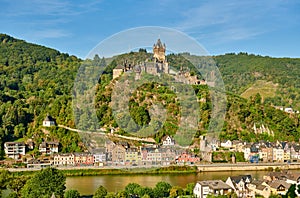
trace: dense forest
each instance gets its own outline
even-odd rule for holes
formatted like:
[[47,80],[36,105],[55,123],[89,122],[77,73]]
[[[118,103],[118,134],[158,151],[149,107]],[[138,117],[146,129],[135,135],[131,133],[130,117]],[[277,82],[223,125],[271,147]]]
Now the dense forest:
[[23,138],[24,140],[32,138],[38,146],[42,139],[49,140],[59,140],[62,146],[62,151],[74,151],[79,149],[78,146],[79,138],[78,134],[62,129],[50,130],[49,134],[42,130],[41,125],[46,115],[49,114],[56,119],[57,123],[65,124],[74,127],[72,115],[71,97],[70,92],[76,73],[81,61],[77,57],[61,53],[55,50],[41,46],[27,43],[24,41],[15,39],[7,35],[0,34],[0,127],[0,141],[2,149],[4,141],[14,141]]
[[[57,123],[75,128],[74,118],[72,106],[72,90],[78,69],[85,62],[78,58],[40,45],[32,44],[16,39],[4,34],[0,34],[0,134],[1,156],[3,156],[3,142],[8,141],[24,141],[31,139],[38,145],[43,140],[59,140],[63,152],[81,151],[83,147],[78,134],[62,128],[55,127],[47,129],[42,127],[42,122],[47,114],[55,118]],[[299,114],[288,114],[274,108],[273,106],[280,106],[291,107],[299,111],[300,87],[299,77],[300,71],[300,59],[265,57],[242,53],[238,54],[229,54],[212,57],[221,73],[227,90],[227,109],[225,123],[220,138],[252,140],[264,139],[275,140],[299,140]],[[153,99],[163,104],[168,113],[165,124],[157,122],[153,127],[162,129],[154,137],[158,142],[164,134],[174,134],[178,127],[180,113],[175,93],[163,86],[154,83],[146,84],[138,89],[129,101],[130,114],[136,123],[143,125],[150,123],[149,112]],[[95,105],[99,122],[99,126],[119,128],[113,117],[111,107],[111,93],[115,82],[112,78],[112,69],[127,60],[137,63],[151,58],[151,54],[142,49],[137,52],[132,52],[108,59],[107,66],[96,87]],[[210,91],[207,86],[194,85],[193,87],[199,100],[200,110],[200,119],[196,137],[206,132],[209,124],[211,109],[211,98]],[[179,55],[171,54],[166,57],[172,66],[178,69],[183,65],[189,66],[193,76],[197,72],[190,63]],[[265,133],[259,134],[253,133],[254,123],[258,128],[263,125],[275,134],[273,135]],[[92,60],[87,60],[89,64],[107,64],[98,55]],[[255,86],[256,82],[270,87],[270,93],[266,94],[265,90]],[[81,123],[88,123],[88,120],[82,120]],[[126,133],[120,129],[119,133]],[[130,127],[130,122],[126,127]]]

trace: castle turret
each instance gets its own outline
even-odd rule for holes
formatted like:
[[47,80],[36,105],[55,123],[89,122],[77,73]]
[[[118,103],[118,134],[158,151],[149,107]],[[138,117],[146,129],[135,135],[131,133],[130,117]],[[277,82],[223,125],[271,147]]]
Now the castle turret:
[[166,58],[165,59],[165,55],[166,47],[164,43],[163,45],[160,39],[158,39],[156,43],[156,44],[153,45],[153,55],[154,53],[153,57],[155,62],[157,62],[164,63]]

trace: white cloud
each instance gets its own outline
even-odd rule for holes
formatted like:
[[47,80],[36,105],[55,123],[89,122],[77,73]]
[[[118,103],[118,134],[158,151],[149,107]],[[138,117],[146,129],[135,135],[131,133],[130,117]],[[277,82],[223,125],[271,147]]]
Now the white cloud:
[[205,39],[214,37],[215,42],[222,42],[247,39],[280,28],[277,22],[281,20],[284,20],[282,15],[288,11],[283,7],[288,3],[285,1],[272,1],[270,0],[262,1],[257,0],[249,1],[231,0],[227,1],[214,0],[210,1],[206,1],[197,7],[182,11],[181,13],[183,20],[178,23],[176,27],[178,29],[194,36],[193,33],[196,32],[198,37]]

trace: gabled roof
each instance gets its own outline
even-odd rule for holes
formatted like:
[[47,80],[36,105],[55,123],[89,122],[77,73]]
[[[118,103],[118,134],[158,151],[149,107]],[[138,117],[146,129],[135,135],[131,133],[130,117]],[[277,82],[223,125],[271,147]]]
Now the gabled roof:
[[256,186],[256,189],[263,191],[266,187],[267,189],[267,186],[260,184]]
[[44,120],[45,121],[56,121],[49,115],[47,115]]
[[290,147],[293,147],[296,152],[299,152],[300,148],[300,145],[294,144]]
[[162,139],[162,141],[164,141],[168,138],[171,138],[171,141],[175,141],[174,140],[171,136],[166,135],[168,136],[164,136]]
[[246,181],[247,179],[248,178],[251,183],[252,179],[252,176],[250,175],[241,175],[237,176],[233,176],[231,177],[232,181],[236,183],[237,185],[241,180]]
[[202,186],[208,186],[212,189],[216,190],[221,189],[233,189],[230,186],[221,180],[208,180],[204,181],[200,181],[196,182],[198,183]]
[[272,182],[268,183],[269,186],[275,189],[277,189],[281,186],[285,187],[287,189],[292,185],[282,180],[273,180],[275,181],[270,181]]
[[256,186],[258,186],[262,184],[264,182],[260,180],[252,180],[251,183],[252,184]]
[[272,177],[272,178],[281,179],[286,177],[286,174],[285,174],[281,172],[270,172],[266,175]]
[[290,173],[288,174],[287,174],[286,178],[291,180],[296,181],[300,178],[300,173]]

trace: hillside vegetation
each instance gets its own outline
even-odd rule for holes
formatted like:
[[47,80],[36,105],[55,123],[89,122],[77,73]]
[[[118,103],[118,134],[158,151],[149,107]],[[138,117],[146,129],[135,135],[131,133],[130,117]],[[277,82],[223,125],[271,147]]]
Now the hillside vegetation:
[[[83,149],[79,135],[61,128],[52,128],[44,130],[41,123],[48,113],[55,118],[57,123],[75,128],[72,104],[72,89],[77,70],[83,62],[77,58],[43,46],[32,44],[16,39],[4,34],[0,34],[0,134],[1,156],[3,156],[3,142],[10,141],[33,139],[37,148],[42,139],[60,141],[63,152],[79,151]],[[299,118],[297,114],[291,115],[275,109],[270,105],[279,105],[290,106],[295,109],[299,109],[298,101],[300,97],[299,67],[300,59],[261,57],[242,53],[240,54],[229,54],[213,57],[222,74],[227,90],[228,103],[226,117],[221,138],[253,140],[263,139],[298,140],[299,136]],[[144,125],[149,123],[149,115],[153,102],[161,103],[167,111],[166,123],[156,123],[153,127],[162,129],[152,136],[159,142],[162,136],[166,134],[174,134],[178,128],[180,113],[175,93],[167,88],[154,83],[145,85],[136,90],[129,102],[131,115],[137,124]],[[112,69],[126,60],[137,63],[151,57],[150,53],[141,50],[137,52],[133,52],[115,57],[107,66],[97,85],[97,89],[95,105],[99,122],[99,129],[101,126],[119,128],[112,115],[111,104],[111,94],[115,81],[112,81]],[[194,85],[193,87],[199,100],[200,110],[199,126],[195,138],[206,132],[209,124],[211,108],[211,97],[207,86]],[[179,70],[181,64],[193,66],[179,55],[171,54],[167,57],[171,65]],[[274,136],[263,134],[253,134],[253,127],[254,123],[258,127],[264,125],[274,132]],[[256,89],[248,100],[239,96],[251,87]],[[259,88],[260,81],[270,85],[269,93],[265,94],[265,90]],[[106,63],[97,56],[93,60],[89,60],[89,64]],[[81,123],[89,123],[83,115]],[[118,133],[126,134],[121,128]],[[197,73],[191,68],[191,72]],[[130,122],[126,127],[130,127]]]
[[[232,92],[239,95],[243,93],[252,86],[259,83],[262,81],[276,85],[276,91],[274,94],[268,95],[264,98],[264,103],[270,104],[278,106],[292,107],[296,109],[300,109],[300,103],[298,102],[300,99],[300,59],[294,58],[273,58],[244,53],[235,54],[231,53],[231,54],[222,55],[214,57],[214,58],[219,69],[222,74],[225,85],[228,91]],[[261,90],[259,94],[264,95],[264,90]]]
[[41,142],[42,138],[50,140],[60,140],[63,151],[69,151],[80,150],[78,147],[79,138],[78,134],[67,131],[63,129],[51,130],[49,135],[44,134],[41,128],[42,121],[48,113],[55,118],[58,123],[74,126],[72,116],[71,95],[70,95],[75,75],[80,64],[80,60],[74,56],[70,56],[49,48],[33,44],[26,43],[25,41],[15,39],[7,35],[0,34],[0,129],[0,144],[2,149],[4,141],[13,141],[25,137],[24,139],[33,138],[37,145]]

